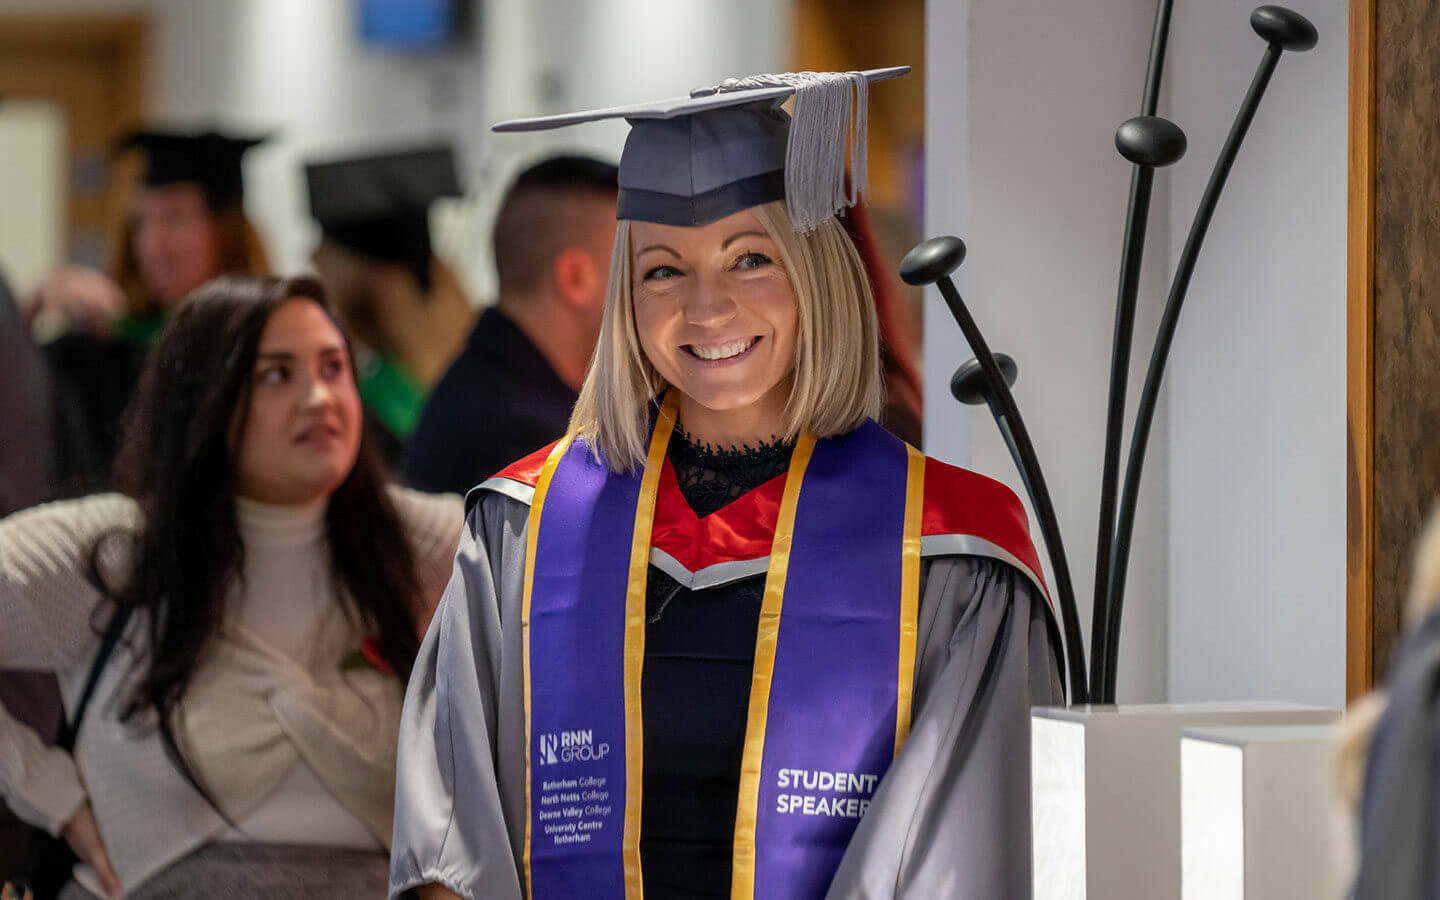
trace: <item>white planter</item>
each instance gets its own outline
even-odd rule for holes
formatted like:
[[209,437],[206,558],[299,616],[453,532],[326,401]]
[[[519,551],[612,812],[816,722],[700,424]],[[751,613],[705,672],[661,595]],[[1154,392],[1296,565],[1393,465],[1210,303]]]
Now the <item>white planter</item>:
[[1269,900],[1273,898],[1339,898],[1345,893],[1353,856],[1334,797],[1333,750],[1335,726],[1296,726],[1185,728],[1181,739],[1182,818],[1182,900]]
[[1180,738],[1184,728],[1251,725],[1325,725],[1336,721],[1339,711],[1286,703],[1227,703],[1039,708],[1032,711],[1032,801],[1034,900],[1181,900],[1181,789]]

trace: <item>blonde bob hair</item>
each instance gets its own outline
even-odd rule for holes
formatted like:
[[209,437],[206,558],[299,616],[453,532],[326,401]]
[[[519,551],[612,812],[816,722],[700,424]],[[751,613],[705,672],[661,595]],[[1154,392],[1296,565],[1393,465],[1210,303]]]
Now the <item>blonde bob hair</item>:
[[[780,249],[781,261],[799,305],[795,355],[790,374],[791,390],[784,412],[781,439],[794,440],[804,431],[821,438],[847,433],[880,413],[884,393],[880,362],[877,314],[869,280],[853,244],[834,217],[805,235],[793,231],[783,200],[752,207],[752,212]],[[612,472],[631,472],[643,467],[647,457],[653,402],[669,387],[643,353],[636,326],[630,223],[622,219],[617,227],[600,338],[570,421],[570,432],[584,438],[606,461]]]

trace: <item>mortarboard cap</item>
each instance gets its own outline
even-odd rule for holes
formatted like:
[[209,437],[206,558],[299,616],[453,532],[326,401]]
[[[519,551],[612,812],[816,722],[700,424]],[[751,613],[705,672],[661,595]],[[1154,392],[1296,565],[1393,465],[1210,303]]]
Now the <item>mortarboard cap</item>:
[[[632,125],[619,165],[618,218],[688,226],[706,224],[752,206],[784,198],[795,230],[808,232],[840,210],[854,204],[867,189],[866,162],[868,85],[909,73],[907,66],[842,73],[788,73],[727,80],[716,86],[697,89],[688,96],[635,105],[503,122],[493,127],[496,132],[543,130],[621,117]],[[796,97],[793,119],[780,108],[792,94]],[[852,171],[852,186],[847,189],[844,175],[848,148]]]
[[432,253],[428,215],[431,204],[439,198],[463,196],[451,146],[436,145],[306,165],[305,170],[311,214],[320,225],[324,238],[368,259],[408,264],[428,291],[428,269]]
[[142,182],[153,187],[181,183],[196,183],[202,188],[212,209],[239,207],[243,201],[242,157],[247,151],[265,141],[267,137],[231,136],[214,131],[188,132],[158,129],[137,129],[120,136],[115,145],[117,153],[139,148],[146,154],[146,168]]

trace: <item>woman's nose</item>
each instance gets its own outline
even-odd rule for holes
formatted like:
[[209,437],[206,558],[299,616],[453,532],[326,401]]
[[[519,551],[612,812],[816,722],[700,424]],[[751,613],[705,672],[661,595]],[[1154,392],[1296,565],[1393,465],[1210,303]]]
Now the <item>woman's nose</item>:
[[734,299],[718,279],[700,278],[697,282],[696,288],[687,298],[684,310],[688,323],[700,325],[714,325],[723,323],[734,316],[738,308]]
[[305,405],[309,408],[323,407],[332,402],[334,394],[332,386],[322,378],[312,377],[307,380],[305,391]]

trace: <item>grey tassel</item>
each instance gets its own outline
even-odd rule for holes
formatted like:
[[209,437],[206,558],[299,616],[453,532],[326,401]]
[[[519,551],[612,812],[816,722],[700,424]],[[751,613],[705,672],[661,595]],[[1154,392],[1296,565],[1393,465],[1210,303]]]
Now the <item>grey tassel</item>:
[[[720,92],[783,86],[795,88],[795,102],[787,146],[786,179],[787,208],[794,230],[807,233],[841,210],[854,205],[868,195],[868,81],[861,72],[831,73],[797,72],[728,79],[716,88]],[[848,149],[851,163],[851,183],[848,192],[845,186],[845,166]]]

